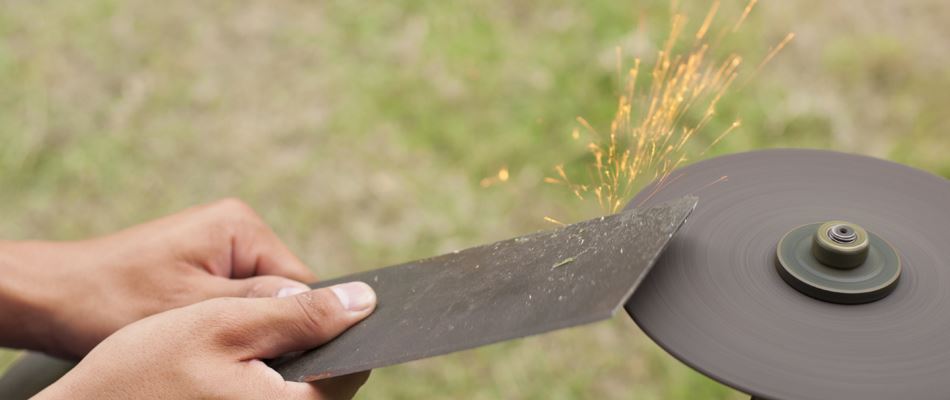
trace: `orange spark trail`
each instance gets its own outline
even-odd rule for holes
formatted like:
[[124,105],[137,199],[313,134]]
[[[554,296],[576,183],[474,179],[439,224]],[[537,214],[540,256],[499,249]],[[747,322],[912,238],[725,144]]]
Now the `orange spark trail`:
[[[579,174],[566,170],[563,164],[555,167],[556,176],[543,179],[547,183],[567,186],[579,199],[594,198],[604,213],[618,212],[646,180],[658,180],[657,188],[661,188],[673,170],[687,162],[691,156],[690,140],[705,130],[716,114],[718,102],[732,89],[744,58],[735,53],[717,59],[711,50],[721,37],[710,43],[708,33],[721,6],[718,0],[711,5],[698,29],[689,37],[695,42],[684,50],[678,50],[687,22],[686,15],[674,12],[668,37],[658,51],[656,60],[649,71],[650,83],[645,87],[636,86],[641,72],[641,59],[635,59],[631,68],[623,76],[622,92],[618,99],[616,111],[606,134],[602,134],[584,117],[575,118],[582,130],[574,129],[570,135],[577,141],[583,131],[588,137],[586,147],[591,159],[587,172],[589,183],[581,184],[573,179]],[[789,34],[768,52],[756,71],[771,60],[795,35]],[[706,149],[697,155],[702,155],[742,124],[736,120],[716,136]],[[750,0],[732,28],[736,32],[752,11],[758,0]]]

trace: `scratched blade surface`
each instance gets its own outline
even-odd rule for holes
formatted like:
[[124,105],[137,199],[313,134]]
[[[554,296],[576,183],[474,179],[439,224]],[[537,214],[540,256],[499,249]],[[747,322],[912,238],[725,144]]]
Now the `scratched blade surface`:
[[636,286],[696,205],[696,197],[685,197],[656,206],[631,210],[570,225],[556,230],[538,233],[430,258],[348,276],[315,284],[315,288],[356,280],[370,284],[377,292],[378,304],[374,313],[329,343],[307,352],[283,357],[270,363],[286,380],[309,381],[392,365],[610,318],[632,294]]

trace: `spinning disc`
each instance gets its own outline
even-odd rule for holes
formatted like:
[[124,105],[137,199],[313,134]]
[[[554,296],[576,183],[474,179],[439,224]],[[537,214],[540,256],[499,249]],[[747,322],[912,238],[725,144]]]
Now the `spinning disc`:
[[[879,159],[826,151],[789,149],[760,151],[714,158],[674,171],[666,182],[645,188],[628,206],[653,205],[689,194],[699,195],[700,203],[625,308],[649,336],[678,359],[712,378],[755,396],[778,399],[944,399],[950,396],[950,182],[928,173]],[[820,226],[843,246],[857,246],[855,231],[866,230],[872,251],[855,262],[863,265],[829,268],[811,259],[815,253],[787,244],[805,263],[779,262],[780,242],[797,228],[806,230],[806,239]],[[820,269],[813,280],[793,276],[797,268]],[[809,293],[815,287],[829,289],[832,295]],[[819,246],[802,240],[800,246]]]

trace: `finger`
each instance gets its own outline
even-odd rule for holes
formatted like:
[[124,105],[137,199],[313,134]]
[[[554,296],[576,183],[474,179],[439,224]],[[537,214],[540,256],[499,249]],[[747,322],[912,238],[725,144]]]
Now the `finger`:
[[311,290],[305,284],[283,277],[271,275],[265,275],[242,279],[231,279],[214,276],[208,276],[204,291],[206,298],[221,297],[246,297],[250,298],[267,297],[285,297],[302,293]]
[[231,277],[242,278],[258,275],[278,275],[304,282],[314,282],[316,278],[311,270],[298,258],[290,250],[278,237],[270,227],[247,205],[237,200],[227,200],[222,202],[215,211],[225,214],[224,218],[233,224],[232,231],[232,262]]
[[308,399],[330,400],[335,399],[349,399],[353,398],[361,386],[366,382],[370,375],[370,371],[362,372],[329,378],[313,382],[303,382],[285,381],[283,377],[260,360],[251,360],[245,364],[246,372],[250,375],[246,378],[263,383],[254,386],[262,391],[252,398]]
[[233,240],[234,251],[233,256],[232,276],[241,278],[257,275],[278,275],[304,282],[314,282],[316,278],[312,271],[284,245],[269,227],[262,225],[236,230]]
[[370,376],[370,370],[364,372],[356,373],[327,379],[313,382],[310,383],[311,387],[319,393],[320,398],[327,399],[349,399],[354,396],[361,386],[363,386]]
[[315,382],[306,383],[294,382],[286,382],[283,388],[285,393],[281,393],[281,398],[300,399],[319,399],[323,400],[344,399],[349,399],[353,398],[358,390],[366,381],[371,373],[369,371],[330,378]]
[[329,341],[371,313],[376,306],[376,295],[368,285],[362,282],[352,282],[281,298],[260,299],[234,310],[229,310],[230,327],[217,335],[222,345],[235,351],[240,359],[268,359],[289,352],[314,348]]

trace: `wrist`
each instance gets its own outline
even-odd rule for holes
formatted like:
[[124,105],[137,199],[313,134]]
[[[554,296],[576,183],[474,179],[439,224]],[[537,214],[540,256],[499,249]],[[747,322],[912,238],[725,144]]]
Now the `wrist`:
[[55,306],[59,301],[53,289],[57,282],[49,276],[53,273],[51,266],[43,264],[43,258],[49,257],[54,244],[45,242],[22,242],[0,241],[0,272],[4,277],[0,282],[0,346],[46,351],[50,351],[54,346],[53,340],[55,329],[53,322]]

